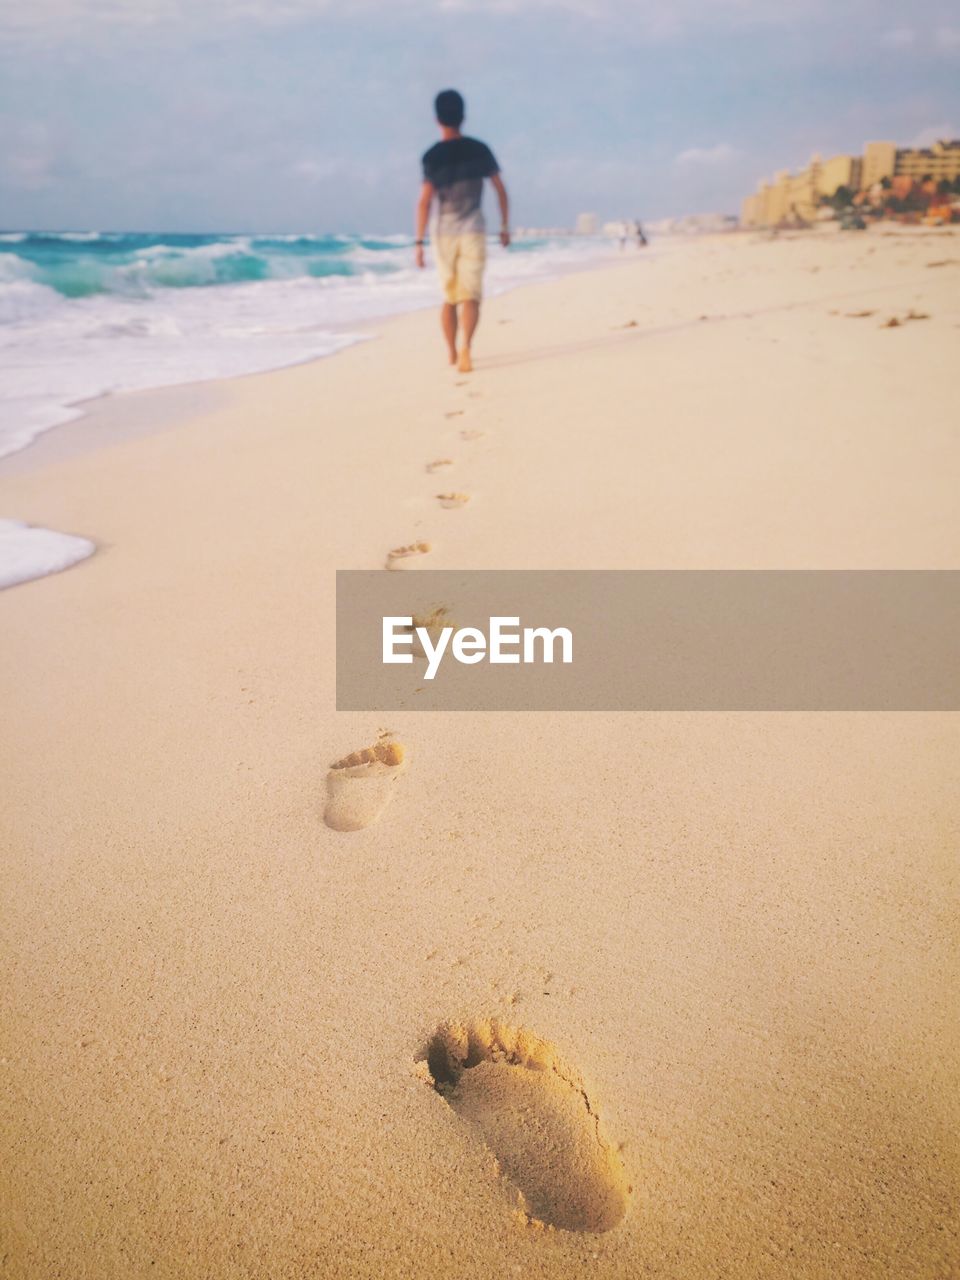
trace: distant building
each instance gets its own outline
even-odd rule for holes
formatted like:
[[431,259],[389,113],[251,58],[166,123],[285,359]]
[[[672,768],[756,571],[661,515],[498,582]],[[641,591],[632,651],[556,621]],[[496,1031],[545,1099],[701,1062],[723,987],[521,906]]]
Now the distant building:
[[960,176],[960,140],[942,141],[935,142],[930,148],[897,150],[894,177],[911,177],[917,180],[922,180],[928,177],[936,181],[945,180],[952,181]]
[[582,213],[578,215],[576,222],[576,233],[580,235],[595,235],[597,231],[598,222],[596,213]]
[[703,213],[646,222],[645,227],[648,232],[658,235],[699,234],[712,234],[729,232],[737,229],[738,221],[737,216],[719,213]]
[[892,142],[880,142],[868,143],[865,149],[862,186],[866,189],[883,180],[904,177],[920,181],[928,177],[936,181],[944,179],[952,181],[960,175],[960,140],[941,140],[926,148],[898,148]]
[[[822,173],[824,168],[818,156],[814,156],[807,167],[799,173],[793,174],[786,170],[778,171],[771,182],[761,182],[755,195],[749,197],[742,203],[741,224],[745,226],[774,226],[784,223],[807,223],[815,218],[822,190]],[[831,174],[845,171],[843,166],[836,164],[838,157],[828,162]]]
[[801,225],[813,221],[823,200],[832,197],[843,186],[852,192],[865,191],[885,181],[891,184],[901,179],[918,182],[928,178],[934,182],[955,180],[960,174],[960,140],[937,142],[929,148],[898,148],[894,142],[870,142],[865,145],[864,156],[837,155],[824,162],[815,154],[806,168],[795,174],[785,170],[777,172],[771,182],[762,181],[754,194],[747,196],[742,204],[740,222],[743,227],[770,227],[785,224]]
[[832,157],[821,164],[818,181],[818,194],[831,198],[841,186],[855,192],[861,188],[863,161],[860,157],[840,154]]
[[893,178],[895,171],[897,148],[895,143],[887,142],[869,142],[865,145],[862,169],[862,186],[867,189],[886,178]]

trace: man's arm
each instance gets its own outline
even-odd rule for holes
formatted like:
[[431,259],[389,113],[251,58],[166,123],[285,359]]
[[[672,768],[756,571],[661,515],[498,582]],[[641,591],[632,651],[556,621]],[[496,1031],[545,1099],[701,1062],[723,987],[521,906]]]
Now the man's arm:
[[500,241],[504,247],[508,247],[510,243],[509,218],[509,203],[507,191],[500,173],[494,173],[490,179],[496,193],[499,205],[501,217]]
[[435,192],[435,188],[431,182],[425,180],[422,185],[416,212],[416,238],[415,259],[417,266],[421,268],[425,266],[424,244],[430,212]]

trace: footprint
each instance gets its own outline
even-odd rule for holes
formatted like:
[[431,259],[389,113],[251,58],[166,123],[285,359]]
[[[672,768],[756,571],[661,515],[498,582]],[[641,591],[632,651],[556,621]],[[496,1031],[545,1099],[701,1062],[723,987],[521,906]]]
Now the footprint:
[[448,411],[443,414],[446,419],[451,419],[458,416],[463,416],[465,410],[461,409],[457,409],[459,410]]
[[426,465],[425,469],[427,473],[434,473],[442,469],[453,465],[453,460],[446,458],[434,460]]
[[428,658],[428,656],[418,632],[420,628],[425,629],[434,647],[438,643],[442,629],[451,625],[448,606],[439,605],[424,613],[413,613],[410,628],[402,628],[413,635],[412,651],[416,657]]
[[911,308],[904,316],[902,320],[896,316],[892,316],[879,327],[884,328],[889,328],[900,327],[907,322],[915,320],[926,320],[930,318],[929,313],[919,312]]
[[845,313],[846,318],[865,318],[873,316],[876,312],[873,310],[867,309],[860,311]]
[[480,438],[485,435],[484,431],[477,429],[465,429],[460,432],[461,438],[466,441],[472,441]]
[[560,1062],[552,1045],[523,1029],[481,1020],[467,1024],[451,1023],[441,1025],[426,1048],[427,1073],[435,1088],[458,1115],[478,1128],[504,1176],[517,1191],[526,1216],[547,1225],[572,1231],[603,1232],[615,1227],[625,1215],[630,1188],[618,1152],[606,1141],[595,1109],[578,1075]]
[[438,494],[436,496],[442,507],[449,509],[455,509],[464,506],[470,499],[469,495],[461,492],[452,492],[454,493]]
[[395,786],[405,767],[405,747],[400,743],[385,735],[373,746],[352,753],[330,766],[326,781],[326,802],[324,817],[326,825],[337,831],[354,831],[362,829],[376,822],[392,797]]
[[419,541],[414,543],[395,548],[388,552],[385,568],[392,570],[398,570],[408,567],[406,562],[411,559],[415,559],[430,552],[432,548],[430,542]]

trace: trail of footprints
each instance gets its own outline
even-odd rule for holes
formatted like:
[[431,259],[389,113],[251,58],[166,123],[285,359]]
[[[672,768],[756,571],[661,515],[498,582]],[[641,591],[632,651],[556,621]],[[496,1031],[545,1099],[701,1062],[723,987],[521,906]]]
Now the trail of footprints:
[[[579,1075],[560,1060],[553,1046],[525,1029],[493,1021],[442,1023],[422,1053],[419,1064],[428,1082],[461,1121],[478,1134],[495,1159],[498,1171],[511,1191],[521,1220],[532,1225],[575,1232],[603,1233],[617,1226],[626,1212],[630,1191],[620,1154],[604,1135],[596,1106]],[[386,729],[375,743],[331,763],[326,777],[325,825],[338,832],[357,832],[376,823],[390,803],[407,765],[407,749]],[[428,541],[420,540],[389,550],[385,568],[398,571],[415,565],[433,549]],[[434,495],[443,509],[458,509],[469,501],[470,494],[453,491]],[[449,621],[442,606],[426,617],[414,617],[414,623],[435,631]],[[429,475],[454,466],[451,458],[437,458],[424,466]],[[483,437],[483,430],[464,428],[458,434],[467,443]],[[463,409],[446,413],[447,419],[462,416]]]
[[[603,1233],[616,1227],[625,1216],[631,1190],[619,1151],[605,1136],[596,1105],[579,1074],[562,1062],[553,1045],[525,1029],[492,1020],[442,1023],[419,1057],[418,1070],[455,1115],[477,1134],[495,1158],[499,1173],[515,1195],[517,1212],[526,1223],[574,1232]],[[374,744],[332,762],[327,773],[324,821],[337,832],[356,832],[376,823],[392,799],[408,762],[405,747],[385,730]],[[431,552],[430,542],[420,540],[389,550],[385,567],[402,570]],[[434,495],[442,507],[453,510],[469,502],[469,494],[452,491]],[[415,624],[437,629],[447,621],[442,607],[427,617],[415,617]],[[891,328],[929,317],[911,309],[903,318],[891,316],[880,327]],[[424,465],[430,475],[455,465],[444,456]],[[458,434],[466,443],[482,438],[484,431],[464,427]],[[867,319],[876,313],[868,309],[844,313],[848,318]],[[447,420],[463,416],[464,409],[447,411]]]
[[[597,1107],[579,1074],[562,1062],[553,1045],[525,1029],[496,1021],[477,1020],[441,1024],[420,1056],[420,1072],[460,1120],[476,1131],[495,1159],[497,1170],[511,1191],[519,1218],[530,1225],[576,1232],[603,1233],[617,1226],[625,1215],[631,1190],[620,1153],[604,1134]],[[375,743],[331,763],[327,776],[324,821],[337,832],[355,832],[376,823],[391,800],[408,761],[406,749],[389,730],[383,730]],[[418,621],[439,627],[445,620],[444,609]]]
[[[428,555],[432,549],[432,544],[424,539],[390,549],[386,554],[385,567],[389,570],[399,570],[417,567],[423,556]],[[454,510],[462,508],[470,501],[470,494],[458,490],[436,494],[435,499],[443,509]],[[425,472],[432,475],[454,466],[454,460],[448,457],[439,457],[425,464]],[[464,442],[473,442],[483,437],[486,433],[478,428],[462,428],[458,434]],[[447,421],[464,416],[466,411],[463,407],[444,411],[444,417]],[[481,392],[473,391],[467,393],[470,398],[480,398]],[[467,379],[456,382],[457,388],[469,385]]]

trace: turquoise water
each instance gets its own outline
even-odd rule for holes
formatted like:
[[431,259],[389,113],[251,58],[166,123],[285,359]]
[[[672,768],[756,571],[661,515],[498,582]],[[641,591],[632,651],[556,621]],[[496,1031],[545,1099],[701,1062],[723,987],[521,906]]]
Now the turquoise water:
[[[0,255],[6,255],[6,266],[16,266],[16,274],[3,271],[4,260],[0,257],[0,278],[26,278],[50,288],[66,298],[80,298],[103,293],[115,293],[133,296],[164,288],[190,288],[299,278],[355,277],[370,274],[388,275],[410,268],[411,238],[398,236],[380,238],[348,235],[292,235],[278,236],[117,233],[37,233],[9,232],[0,234]],[[534,253],[546,247],[546,240],[527,240],[514,247],[513,253]]]
[[299,277],[353,276],[369,271],[387,273],[398,269],[397,252],[403,240],[344,236],[261,237],[238,235],[111,233],[6,233],[0,244],[0,252],[30,265],[29,278],[53,289],[65,297],[78,298],[100,293],[136,293],[158,288],[190,288]]

